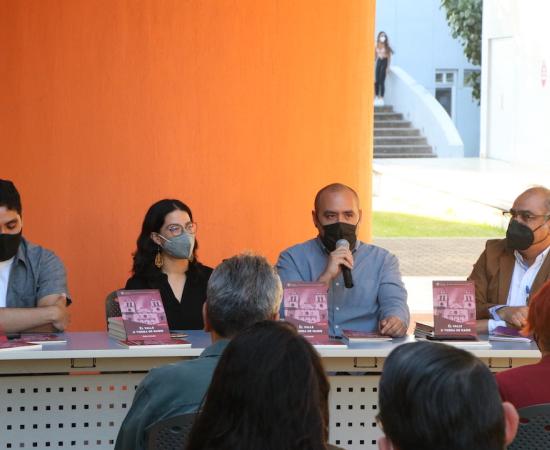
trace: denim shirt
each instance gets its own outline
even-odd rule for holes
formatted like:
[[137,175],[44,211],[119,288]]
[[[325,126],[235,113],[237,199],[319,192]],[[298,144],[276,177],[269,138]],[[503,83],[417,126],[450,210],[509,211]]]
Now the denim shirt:
[[[340,336],[342,328],[363,331],[377,331],[379,321],[389,316],[398,316],[407,327],[410,317],[407,301],[407,293],[402,282],[397,258],[387,250],[358,241],[353,251],[354,265],[352,272],[354,288],[345,288],[342,273],[330,282],[328,293],[329,332],[333,336]],[[281,253],[277,263],[277,270],[283,283],[301,281],[316,281],[325,270],[328,258],[328,252],[320,240],[316,238],[294,246]]]
[[69,297],[67,286],[65,269],[62,262],[53,252],[31,243],[22,238],[11,268],[6,296],[6,307],[18,308],[27,307],[36,307],[38,300],[48,295],[55,294],[65,294]]

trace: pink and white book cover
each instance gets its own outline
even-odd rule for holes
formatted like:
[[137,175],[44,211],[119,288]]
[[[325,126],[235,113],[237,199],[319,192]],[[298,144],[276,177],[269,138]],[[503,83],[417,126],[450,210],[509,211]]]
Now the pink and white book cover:
[[117,292],[117,297],[122,315],[123,323],[129,340],[154,339],[170,339],[170,335],[167,320],[159,290],[121,290]]
[[435,336],[476,336],[476,317],[475,286],[473,281],[433,281],[433,286],[434,332]]
[[314,343],[319,342],[328,341],[329,337],[328,330],[328,307],[327,298],[328,288],[324,283],[308,282],[294,282],[285,284],[283,298],[284,312],[286,321],[292,323],[297,329],[300,334],[309,339]]

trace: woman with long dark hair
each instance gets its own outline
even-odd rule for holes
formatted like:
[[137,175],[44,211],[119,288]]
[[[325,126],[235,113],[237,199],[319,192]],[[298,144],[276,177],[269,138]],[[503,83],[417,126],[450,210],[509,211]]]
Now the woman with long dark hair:
[[206,286],[212,269],[199,263],[196,256],[198,245],[196,238],[197,225],[193,220],[193,216],[189,207],[178,199],[164,199],[153,204],[146,213],[140,234],[137,240],[137,249],[133,256],[133,275],[126,283],[126,289],[159,289],[167,316],[169,329],[203,329],[202,306],[206,297]]
[[325,450],[332,447],[327,444],[328,434],[328,395],[330,387],[319,357],[311,345],[297,333],[293,326],[284,322],[264,321],[256,324],[233,339],[226,348],[216,368],[200,414],[195,422],[186,450]]
[[383,105],[384,103],[383,99],[385,94],[385,81],[387,73],[388,72],[391,60],[391,55],[393,54],[393,50],[390,46],[388,36],[383,30],[378,33],[375,50],[375,105]]

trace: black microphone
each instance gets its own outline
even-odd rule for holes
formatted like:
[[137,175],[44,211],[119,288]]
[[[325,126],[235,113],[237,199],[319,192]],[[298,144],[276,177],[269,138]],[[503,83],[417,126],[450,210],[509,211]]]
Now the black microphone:
[[[340,265],[341,268],[344,281],[344,286],[347,288],[351,288],[354,286],[351,271],[348,267],[344,265]],[[349,250],[350,246],[349,242],[345,239],[339,239],[336,243],[336,248],[345,248]]]

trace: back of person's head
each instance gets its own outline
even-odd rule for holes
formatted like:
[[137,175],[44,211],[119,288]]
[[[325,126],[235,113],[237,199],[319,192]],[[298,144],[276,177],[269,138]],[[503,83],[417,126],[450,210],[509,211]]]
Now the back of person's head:
[[243,450],[325,450],[328,436],[328,395],[330,387],[318,355],[309,343],[288,322],[264,321],[256,324],[235,337],[228,345],[217,366],[200,415],[197,419],[189,440],[188,450],[238,449]]
[[535,340],[543,352],[550,352],[550,281],[547,281],[535,294],[530,300],[527,320],[527,324],[522,331],[523,334],[528,335],[532,334]]
[[379,417],[385,436],[380,445],[380,449],[391,448],[402,450],[501,450],[505,448],[505,441],[511,441],[517,428],[517,414],[512,405],[502,403],[494,377],[483,363],[469,352],[446,345],[426,342],[416,342],[399,346],[391,353],[385,362],[379,388]]
[[0,207],[4,207],[9,210],[16,211],[20,216],[22,213],[22,208],[21,201],[19,193],[16,188],[12,181],[0,179]]
[[282,297],[282,287],[280,279],[275,270],[263,256],[251,254],[240,254],[225,260],[215,268],[208,282],[206,297],[206,314],[205,321],[207,329],[211,329],[222,337],[230,337],[259,321],[277,318],[278,311]]

